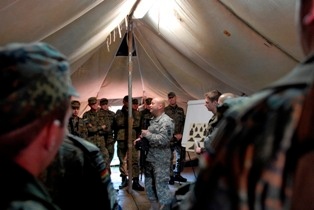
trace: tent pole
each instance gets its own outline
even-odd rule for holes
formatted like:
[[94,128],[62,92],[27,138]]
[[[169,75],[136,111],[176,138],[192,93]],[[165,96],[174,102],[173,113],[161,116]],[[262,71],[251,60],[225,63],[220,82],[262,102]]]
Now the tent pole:
[[133,14],[140,1],[141,0],[137,0],[134,4],[129,14],[127,19],[128,21],[128,31],[127,35],[128,45],[128,97],[128,148],[128,152],[127,157],[128,157],[127,161],[128,167],[128,175],[129,179],[128,186],[128,192],[131,193],[132,191],[132,181],[133,177],[132,170],[132,158],[133,142],[132,135],[133,127],[132,106],[132,81],[133,63],[132,59],[133,49]]

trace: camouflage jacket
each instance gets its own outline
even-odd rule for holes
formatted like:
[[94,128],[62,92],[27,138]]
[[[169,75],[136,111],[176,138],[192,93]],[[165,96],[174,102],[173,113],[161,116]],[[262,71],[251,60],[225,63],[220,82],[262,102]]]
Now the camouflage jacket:
[[[313,142],[314,136],[313,125],[314,113],[313,108],[314,88],[313,84],[314,78],[314,56],[299,65],[286,76],[259,92],[246,99],[243,105],[237,105],[228,110],[220,122],[217,132],[213,138],[217,141],[216,156],[213,158],[205,153],[202,157],[202,165],[194,189],[188,198],[181,203],[180,209],[227,209],[314,209],[313,196],[313,178],[314,146]],[[310,86],[312,89],[309,93]]]
[[112,134],[114,130],[115,122],[115,113],[109,110],[105,110],[101,109],[98,111],[99,123],[101,125],[106,125],[106,128],[102,131],[106,134],[112,135]]
[[2,163],[1,160],[0,187],[0,192],[1,196],[0,203],[0,209],[20,210],[23,209],[49,210],[60,210],[56,205],[54,205],[52,200],[48,193],[39,181],[24,169],[13,163]]
[[99,141],[99,139],[103,138],[102,134],[104,129],[101,126],[101,121],[98,115],[98,111],[96,112],[97,111],[88,110],[90,111],[86,111],[83,115],[83,119],[87,128],[88,132],[87,139],[88,140],[92,142]]
[[174,120],[175,126],[174,134],[183,134],[184,125],[185,121],[185,116],[183,108],[182,108],[176,105],[174,106],[167,105],[169,106],[165,107],[165,112],[168,116]]
[[169,116],[164,113],[162,115],[156,118],[152,119],[149,127],[148,128],[148,134],[144,137],[148,140],[150,148],[148,152],[146,161],[152,162],[161,161],[165,161],[165,163],[169,163],[170,164],[171,153],[170,146],[170,140],[172,139],[174,132],[174,125],[173,121]]
[[112,184],[109,172],[106,168],[101,152],[95,145],[78,137],[69,134],[65,139],[52,163],[42,175],[42,179],[50,193],[54,201],[64,210],[81,209],[91,209],[95,210],[108,209],[118,209],[118,205],[115,191]]
[[69,122],[68,127],[69,133],[74,134],[72,135],[78,136],[85,139],[87,138],[88,132],[87,128],[83,119],[77,116],[72,116],[69,118]]
[[[117,110],[116,115],[115,113],[116,131],[114,132],[118,135],[115,136],[117,140],[127,140],[128,136],[128,108],[125,106],[123,106],[122,109]],[[139,135],[141,130],[140,125],[140,121],[141,115],[140,117],[140,112],[136,110],[132,110],[133,121],[132,138],[135,140],[138,136]]]

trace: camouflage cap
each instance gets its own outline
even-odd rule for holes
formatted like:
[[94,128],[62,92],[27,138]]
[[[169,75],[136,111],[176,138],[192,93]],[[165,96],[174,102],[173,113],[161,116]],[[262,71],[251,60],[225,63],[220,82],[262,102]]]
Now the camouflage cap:
[[97,98],[95,97],[92,97],[88,98],[88,104],[91,105],[98,103],[97,102]]
[[69,72],[69,64],[65,56],[46,43],[37,42],[28,44],[22,43],[15,43],[9,44],[0,48],[0,81],[3,87],[0,94],[0,117],[1,115],[0,125],[1,129],[0,134],[4,134],[29,123],[40,117],[47,115],[65,100],[70,100],[70,96],[79,96],[71,84]]
[[76,100],[72,100],[74,101],[71,101],[71,105],[72,109],[77,108],[79,109],[80,107],[80,102]]
[[100,105],[107,105],[108,103],[108,99],[104,98],[103,98],[101,99],[100,100]]

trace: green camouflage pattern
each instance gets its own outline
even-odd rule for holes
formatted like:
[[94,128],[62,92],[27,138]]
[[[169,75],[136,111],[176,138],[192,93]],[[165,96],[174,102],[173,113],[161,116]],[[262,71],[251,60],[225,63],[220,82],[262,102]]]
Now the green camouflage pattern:
[[105,160],[105,162],[108,168],[110,167],[109,162],[109,155],[108,151],[106,147],[104,136],[102,135],[103,133],[104,132],[102,127],[101,126],[101,121],[98,115],[98,112],[90,110],[88,111],[86,111],[83,115],[83,119],[87,128],[88,132],[88,134],[86,140],[94,144],[99,148],[102,153]]
[[0,121],[0,125],[1,129],[0,134],[3,134],[24,126],[39,118],[48,114],[66,100],[73,96],[79,96],[71,84],[70,75],[69,64],[65,56],[48,44],[39,42],[29,44],[17,43],[9,44],[0,48],[0,82],[3,87],[0,94],[0,111],[1,119],[6,119]]

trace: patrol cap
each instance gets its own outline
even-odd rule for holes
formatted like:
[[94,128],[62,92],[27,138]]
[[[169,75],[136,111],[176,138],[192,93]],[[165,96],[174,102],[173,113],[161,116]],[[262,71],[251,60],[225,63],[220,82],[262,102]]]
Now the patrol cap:
[[139,100],[135,98],[133,99],[132,100],[132,104],[139,104],[138,101]]
[[107,105],[108,103],[108,99],[104,98],[103,98],[101,99],[100,100],[100,105]]
[[71,105],[72,109],[76,109],[75,108],[79,109],[80,107],[80,102],[76,100],[72,100],[74,101],[71,101]]
[[95,97],[92,97],[88,98],[88,104],[91,105],[98,103],[97,102],[97,98]]
[[169,92],[168,94],[168,98],[172,98],[176,96],[177,95],[173,92]]
[[0,48],[0,81],[2,88],[0,92],[0,114],[1,118],[0,123],[0,134],[4,134],[18,128],[26,125],[39,118],[47,115],[66,100],[70,100],[70,96],[78,96],[78,94],[72,85],[70,79],[69,64],[65,56],[48,44],[39,42],[33,43],[12,43]]

